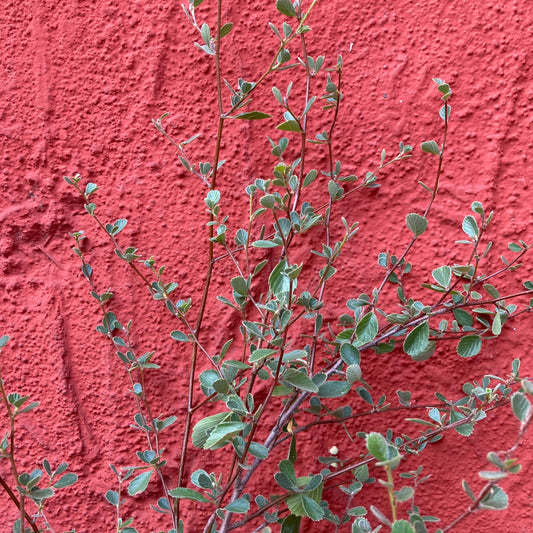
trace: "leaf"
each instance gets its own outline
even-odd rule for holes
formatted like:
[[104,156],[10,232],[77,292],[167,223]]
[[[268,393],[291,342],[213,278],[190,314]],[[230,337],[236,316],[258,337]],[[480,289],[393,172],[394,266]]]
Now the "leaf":
[[[443,105],[440,110],[439,112],[439,116],[444,120],[449,120],[449,119],[451,112],[451,106],[447,105]],[[447,116],[445,115],[446,113],[447,115]],[[446,110],[447,108],[447,112]]]
[[302,132],[301,128],[299,124],[296,120],[290,120],[282,123],[275,128],[284,131],[298,132],[300,133]]
[[410,391],[405,391],[397,390],[396,392],[398,396],[400,403],[405,406],[409,406],[411,402],[411,396],[412,396]]
[[411,213],[406,216],[406,223],[409,230],[417,237],[421,235],[427,230],[428,222],[426,218],[422,216],[415,213]]
[[408,521],[404,520],[398,520],[393,523],[391,533],[415,533],[415,532]]
[[358,349],[350,343],[345,343],[341,345],[340,354],[341,358],[347,365],[360,364],[360,354]]
[[482,344],[482,338],[478,335],[468,335],[462,338],[461,338],[458,344],[457,349],[458,354],[462,357],[472,357],[476,355],[480,352]]
[[260,348],[251,353],[249,360],[250,363],[254,363],[260,361],[277,353],[277,351],[272,349],[264,349]]
[[304,180],[302,188],[304,188],[310,185],[316,178],[318,174],[317,170],[313,169],[312,170],[308,172]]
[[474,217],[469,215],[464,218],[462,226],[463,231],[470,237],[476,240],[479,234],[479,229],[476,221]]
[[112,505],[118,507],[119,503],[119,495],[117,491],[109,490],[108,490],[105,495],[106,500]]
[[284,274],[287,264],[285,259],[282,259],[274,268],[271,273],[269,277],[269,285],[270,289],[274,295],[278,296],[285,292],[289,292],[291,284],[290,278]]
[[508,497],[504,490],[497,485],[493,485],[489,490],[487,494],[481,501],[479,505],[479,509],[496,510],[505,510],[508,506]]
[[277,243],[273,241],[263,240],[259,240],[252,243],[252,247],[259,248],[272,248],[276,247],[281,246],[281,243]]
[[461,435],[469,437],[473,432],[474,430],[474,425],[471,423],[465,423],[461,425],[456,427],[455,430]]
[[217,449],[225,445],[235,436],[248,427],[248,424],[241,422],[234,422],[230,421],[228,422],[223,422],[219,424],[212,430],[203,446],[204,449]]
[[507,472],[499,471],[480,471],[478,474],[480,478],[491,481],[497,481],[505,478],[509,475],[508,474]]
[[429,321],[426,320],[414,328],[406,337],[404,341],[403,348],[405,353],[412,356],[415,356],[422,353],[427,349],[429,342]]
[[492,333],[496,336],[500,335],[502,328],[502,326],[501,315],[499,311],[496,311],[493,321],[491,329]]
[[212,489],[214,485],[209,474],[205,471],[200,469],[195,471],[191,476],[192,483],[198,487],[206,489]]
[[453,310],[453,314],[459,325],[464,326],[470,327],[473,326],[473,322],[474,322],[473,318],[468,312],[463,309],[458,308]]
[[357,364],[352,364],[347,367],[346,372],[346,378],[348,383],[352,384],[357,382],[361,380],[362,374],[361,367]]
[[432,275],[435,281],[441,286],[447,288],[449,287],[451,280],[451,267],[447,266],[443,266],[433,270]]
[[202,419],[194,426],[192,436],[192,442],[195,447],[199,448],[203,447],[211,431],[220,423],[226,420],[232,415],[229,411],[212,415]]
[[184,333],[178,330],[176,330],[171,332],[170,336],[175,340],[181,342],[190,342],[190,338]]
[[277,0],[276,3],[276,7],[279,12],[289,17],[297,17],[297,14],[293,5],[291,1],[289,0]]
[[318,393],[319,389],[308,376],[304,373],[292,368],[288,368],[283,374],[280,379],[285,382],[292,386],[302,390],[314,393]]
[[78,476],[76,474],[72,473],[67,473],[58,480],[53,486],[54,488],[59,489],[71,486],[72,485],[78,480]]
[[135,477],[130,483],[128,487],[128,495],[133,496],[139,494],[145,491],[150,480],[154,472],[153,470],[149,470]]
[[357,394],[366,402],[373,406],[373,401],[371,396],[368,390],[363,387],[357,387],[356,390]]
[[300,529],[301,517],[297,516],[293,514],[291,514],[285,518],[282,523],[280,533],[299,533]]
[[374,312],[369,312],[364,316],[358,324],[356,328],[356,334],[359,342],[365,344],[372,341],[376,337],[378,330],[378,323],[377,318]]
[[440,149],[437,143],[437,142],[433,141],[426,141],[421,144],[421,150],[427,153],[435,154],[436,155],[440,155]]
[[388,458],[388,445],[387,441],[384,436],[379,433],[373,432],[366,435],[366,446],[371,455],[380,461],[385,462]]
[[515,392],[511,398],[511,403],[513,412],[516,417],[523,423],[528,419],[531,407],[530,401],[528,399],[523,393],[519,392]]
[[317,395],[321,398],[336,398],[341,397],[350,392],[351,384],[344,381],[328,381],[319,387]]
[[49,488],[41,489],[37,488],[33,488],[31,491],[29,496],[34,500],[44,500],[50,498],[54,496],[54,492],[53,489]]
[[251,442],[249,448],[249,453],[255,457],[260,459],[263,460],[268,458],[268,448],[262,444],[255,442]]
[[512,242],[508,244],[508,247],[511,251],[516,252],[522,252],[523,250],[522,246],[516,243]]
[[227,23],[225,23],[221,28],[220,33],[220,37],[222,38],[228,35],[231,31],[233,27],[233,23],[229,22]]
[[414,491],[412,487],[407,486],[403,487],[398,491],[395,491],[394,494],[397,500],[397,501],[402,502],[407,501],[413,497],[414,493]]
[[238,498],[227,505],[224,509],[229,512],[243,514],[248,512],[250,507],[250,503],[247,499],[243,498]]
[[0,349],[6,346],[8,343],[10,339],[9,335],[2,335],[4,336],[0,337]]
[[307,496],[303,495],[302,500],[302,507],[307,517],[314,521],[320,521],[324,515],[324,511],[320,505],[312,499]]
[[234,119],[251,120],[259,120],[266,119],[271,117],[271,115],[262,112],[256,111],[252,111],[248,112],[245,112],[235,116],[229,117]]
[[192,489],[182,487],[178,487],[178,488],[170,490],[169,493],[170,496],[177,499],[186,499],[204,503],[211,503],[209,499],[208,499],[197,491]]

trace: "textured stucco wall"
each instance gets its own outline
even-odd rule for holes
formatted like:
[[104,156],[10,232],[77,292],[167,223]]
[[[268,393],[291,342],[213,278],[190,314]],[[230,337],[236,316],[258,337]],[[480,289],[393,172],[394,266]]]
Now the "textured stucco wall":
[[[141,437],[128,427],[134,410],[122,367],[106,340],[93,330],[100,316],[72,251],[68,231],[87,230],[85,247],[101,289],[112,287],[122,320],[134,319],[134,340],[142,351],[155,350],[164,369],[150,381],[151,392],[158,391],[154,410],[183,416],[187,351],[168,338],[175,326],[116,257],[61,176],[78,172],[101,187],[96,200],[104,219],[128,218],[121,240],[168,265],[168,277],[179,282],[182,296],[199,300],[206,250],[197,244],[205,238],[204,187],[181,168],[174,149],[152,128],[150,120],[169,110],[168,129],[180,140],[203,131],[190,153],[201,161],[211,159],[216,120],[213,61],[191,43],[198,38],[187,23],[178,1],[7,0],[0,16],[1,60],[0,167],[0,332],[13,338],[0,361],[8,387],[42,401],[39,411],[22,419],[20,456],[31,470],[33,457],[68,461],[81,480],[51,513],[58,528],[76,527],[78,532],[113,531],[113,510],[102,497],[115,483],[107,464],[134,464],[134,451],[143,447]],[[533,43],[533,4],[527,0],[489,3],[484,0],[357,2],[319,0],[309,20],[308,54],[325,53],[331,65],[339,53],[344,56],[343,107],[339,122],[338,149],[345,167],[360,175],[376,164],[382,147],[392,152],[400,140],[418,147],[423,139],[440,138],[439,103],[431,77],[445,78],[454,88],[453,112],[440,199],[433,210],[436,222],[417,249],[418,256],[428,258],[427,274],[439,264],[460,262],[465,253],[453,243],[461,235],[460,224],[473,199],[496,211],[494,245],[501,254],[510,240],[533,241],[531,177],[533,96],[531,47]],[[349,204],[350,219],[361,221],[361,231],[350,247],[354,263],[337,278],[328,317],[333,319],[347,298],[375,285],[378,276],[359,264],[375,264],[376,241],[399,247],[408,241],[390,242],[395,228],[403,226],[406,213],[422,205],[425,197],[416,180],[432,181],[435,161],[417,150],[413,159],[384,173],[382,189],[364,192]],[[376,390],[392,393],[407,379],[451,395],[460,395],[460,384],[488,373],[507,373],[514,356],[523,357],[523,368],[532,373],[528,338],[532,319],[527,315],[472,361],[445,350],[426,363],[413,365],[402,356],[376,358],[364,371]],[[478,487],[476,471],[484,467],[487,450],[508,447],[517,425],[499,416],[502,425],[477,426],[475,441],[450,433],[421,459],[436,481],[427,483],[422,510],[450,519],[467,506],[467,496],[449,497],[464,477]],[[225,39],[223,75],[234,82],[238,77],[254,80],[270,60],[275,41],[265,21],[282,21],[272,2],[231,0],[224,10],[224,19],[234,21],[234,31]],[[277,122],[231,123],[221,157],[228,160],[219,179],[226,210],[252,178],[270,176],[272,161],[265,138]],[[519,451],[524,473],[501,483],[514,498],[511,511],[475,515],[459,531],[526,533],[533,529],[531,470],[532,445],[529,439]],[[217,306],[206,317],[215,324],[206,337],[213,350],[239,327],[239,318]],[[143,532],[159,527],[147,510],[157,494],[155,488],[125,506]],[[15,513],[6,496],[0,493],[0,532],[8,532]],[[280,115],[267,85],[259,94],[254,107]],[[176,475],[178,443],[168,443],[170,474]],[[334,433],[329,441],[310,439],[321,455],[338,440]],[[213,22],[214,6],[206,0],[198,19]],[[231,266],[217,266],[214,295]],[[388,422],[375,418],[370,429],[385,430]],[[519,288],[519,277],[509,277],[507,289]],[[244,215],[238,210],[232,214],[237,228]],[[287,74],[276,84],[285,87]],[[322,91],[323,79],[314,88]],[[326,160],[317,155],[317,166]]]

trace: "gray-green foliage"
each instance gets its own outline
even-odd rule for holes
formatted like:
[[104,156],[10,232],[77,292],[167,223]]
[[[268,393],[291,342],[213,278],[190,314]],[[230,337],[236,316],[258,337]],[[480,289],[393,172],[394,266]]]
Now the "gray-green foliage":
[[[516,444],[523,438],[531,420],[531,382],[520,373],[517,359],[505,376],[486,375],[463,386],[463,394],[450,399],[437,391],[426,390],[422,379],[416,384],[427,399],[426,413],[411,404],[412,390],[398,390],[396,398],[378,397],[365,378],[377,354],[391,353],[411,359],[412,366],[433,356],[439,346],[452,357],[475,357],[487,342],[496,342],[507,322],[532,309],[533,281],[524,280],[524,291],[502,295],[496,287],[508,272],[516,270],[530,247],[523,241],[509,243],[511,258],[502,257],[502,267],[490,271],[487,259],[493,246],[488,238],[492,217],[478,201],[459,224],[466,237],[457,243],[465,248],[463,264],[446,263],[427,273],[418,262],[415,275],[412,252],[433,223],[430,212],[438,193],[451,111],[451,87],[441,79],[434,80],[443,104],[435,118],[443,125],[443,142],[425,141],[420,148],[436,160],[433,184],[419,183],[428,196],[424,206],[407,213],[398,234],[408,239],[407,247],[391,252],[398,239],[375,251],[376,265],[383,281],[359,295],[346,286],[346,308],[331,322],[322,314],[331,281],[351,257],[345,255],[345,246],[356,238],[359,229],[344,201],[362,189],[380,187],[379,176],[386,168],[414,155],[412,147],[402,142],[393,157],[381,150],[378,164],[359,178],[336,157],[336,121],[342,109],[342,57],[331,63],[324,55],[306,58],[301,48],[310,29],[305,22],[316,0],[306,7],[288,0],[276,0],[280,21],[266,23],[279,41],[263,73],[256,81],[216,79],[218,131],[211,162],[195,162],[187,149],[200,135],[176,142],[164,126],[165,114],[153,124],[176,148],[189,180],[205,190],[206,223],[205,240],[190,244],[205,247],[210,261],[204,281],[208,289],[219,258],[224,258],[233,268],[224,294],[180,298],[179,283],[166,279],[165,268],[132,246],[122,246],[120,234],[128,222],[123,217],[107,224],[93,200],[99,188],[94,182],[83,186],[81,175],[64,178],[82,196],[85,209],[109,240],[119,260],[134,271],[152,296],[177,322],[169,335],[189,357],[190,387],[183,399],[188,415],[178,420],[168,405],[169,414],[153,415],[149,374],[161,370],[153,350],[140,355],[130,341],[131,319],[124,322],[113,313],[111,289],[100,292],[80,242],[86,237],[82,231],[72,233],[81,269],[103,314],[96,331],[106,336],[124,367],[137,412],[131,428],[144,434],[147,448],[136,451],[136,466],[112,467],[118,483],[104,497],[116,510],[116,532],[136,533],[132,518],[121,517],[125,493],[132,497],[157,484],[160,494],[150,507],[164,519],[169,533],[182,532],[192,504],[202,507],[187,531],[222,532],[276,527],[285,533],[308,530],[310,522],[326,521],[354,532],[417,533],[452,530],[467,514],[480,510],[506,508],[509,499],[497,482],[519,471],[515,446],[504,452],[489,452],[488,460],[494,469],[478,473],[486,484],[476,494],[465,480],[462,488],[473,501],[468,510],[443,529],[435,529],[436,518],[418,508],[416,499],[429,475],[422,473],[423,450],[451,430],[470,437],[481,420],[490,419],[493,409],[511,407],[518,420]],[[250,214],[241,229],[224,210],[225,178],[221,149],[227,120],[265,120],[271,116],[250,106],[258,87],[265,87],[278,71],[290,69],[294,80],[285,88],[272,86],[273,97],[280,109],[277,125],[269,138],[273,164],[271,179],[256,179],[244,188],[244,203],[231,209]],[[192,0],[182,9],[198,34],[196,53],[205,53],[216,62],[224,60],[224,37],[234,30],[231,20],[212,25],[198,20],[202,0]],[[312,448],[298,454],[298,442],[306,431],[326,433],[331,423],[342,426],[360,455],[343,458],[335,446],[326,457],[314,457]],[[219,352],[207,342],[205,332],[217,324],[206,325],[205,308],[221,305],[241,316],[240,336],[226,339]],[[359,431],[354,435],[349,422],[364,415],[382,414],[402,409],[413,427],[409,434],[391,429],[385,433]],[[179,473],[173,477],[167,472],[164,441],[182,440]],[[376,485],[388,494],[389,508],[357,505],[358,494],[371,492]],[[216,471],[199,469],[186,479],[192,444],[207,463],[220,465]],[[327,129],[314,133],[307,124],[308,113],[320,113],[330,122]],[[317,146],[329,155],[325,168],[309,168],[308,159]],[[294,263],[295,252],[309,246],[300,235],[311,234],[310,261]],[[331,493],[346,500],[345,512],[334,515],[327,504]],[[411,296],[405,279],[414,278],[425,289],[423,300]],[[290,94],[295,82],[310,86],[304,102]],[[261,479],[263,494],[247,492],[252,479]],[[220,449],[230,450],[234,459],[227,464],[217,459]],[[283,449],[286,459],[274,462],[272,450]],[[395,296],[395,305],[381,304],[385,293]],[[32,498],[34,474],[22,495]],[[264,249],[271,249],[274,266],[264,259]],[[336,492],[323,489],[341,483]],[[7,458],[8,440],[1,445]]]

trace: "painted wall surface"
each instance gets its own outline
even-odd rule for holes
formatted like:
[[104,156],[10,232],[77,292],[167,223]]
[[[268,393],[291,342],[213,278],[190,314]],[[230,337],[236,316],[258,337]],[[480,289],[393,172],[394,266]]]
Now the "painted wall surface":
[[[152,126],[150,121],[168,110],[167,129],[180,141],[202,131],[202,136],[191,148],[191,159],[211,160],[216,121],[213,60],[191,43],[200,38],[188,24],[178,1],[56,0],[5,1],[0,19],[1,60],[0,157],[0,332],[13,338],[0,360],[7,387],[42,401],[39,410],[21,420],[19,458],[31,470],[40,457],[68,461],[81,480],[49,510],[55,532],[74,526],[78,532],[115,531],[113,509],[103,499],[104,492],[117,486],[108,464],[132,465],[143,438],[129,427],[135,409],[124,370],[107,340],[95,332],[100,313],[81,274],[68,232],[86,230],[85,248],[101,291],[111,286],[121,321],[134,320],[133,340],[142,352],[154,350],[163,369],[149,381],[156,411],[184,417],[188,350],[168,338],[175,325],[117,257],[62,177],[78,172],[101,187],[96,202],[104,220],[129,219],[120,241],[167,265],[168,279],[178,281],[182,297],[200,298],[205,268],[205,187],[181,167],[175,150]],[[426,277],[438,265],[464,261],[465,251],[453,242],[461,237],[461,222],[475,199],[496,212],[493,239],[497,258],[512,240],[533,241],[532,216],[533,83],[532,78],[533,4],[527,0],[500,2],[452,0],[445,2],[319,0],[309,20],[308,55],[325,54],[330,66],[341,53],[344,59],[343,101],[338,130],[338,152],[346,169],[360,176],[377,164],[382,147],[392,154],[401,140],[417,147],[414,158],[383,173],[381,189],[364,191],[349,201],[347,214],[362,226],[349,251],[354,259],[330,289],[326,318],[335,321],[347,298],[375,286],[380,278],[373,268],[382,246],[401,249],[409,236],[393,237],[409,212],[421,208],[427,196],[417,181],[433,181],[436,161],[418,150],[421,141],[440,138],[443,124],[436,115],[440,106],[432,77],[444,78],[453,87],[452,116],[440,198],[434,208],[434,223],[418,246],[416,258],[427,258]],[[377,396],[420,383],[451,397],[461,395],[461,385],[486,373],[508,374],[513,357],[521,357],[525,375],[533,372],[530,350],[531,315],[524,315],[472,361],[459,358],[452,347],[417,365],[398,353],[374,358],[363,369]],[[475,440],[449,433],[420,459],[431,478],[419,500],[423,511],[450,521],[469,504],[459,485],[463,478],[480,488],[477,471],[486,467],[486,452],[508,448],[516,432],[517,421],[497,413],[495,423],[477,425]],[[219,174],[224,206],[237,229],[245,218],[241,208],[231,211],[231,202],[243,200],[243,188],[256,177],[270,178],[273,161],[266,139],[281,118],[268,84],[258,94],[254,107],[275,115],[273,121],[232,122],[221,151],[228,162]],[[225,3],[223,20],[235,23],[224,43],[223,76],[232,82],[257,79],[271,59],[276,42],[266,23],[285,19],[275,11],[274,2],[234,0]],[[523,533],[533,531],[531,437],[519,449],[524,472],[501,483],[513,500],[509,511],[475,514],[459,527],[460,531]],[[239,328],[240,318],[217,304],[207,314],[206,345],[215,352]],[[171,527],[146,511],[159,495],[155,486],[124,506],[142,532]],[[0,493],[0,533],[9,532],[16,512],[4,492]],[[342,432],[332,432],[327,439],[312,435],[306,444],[321,455],[341,441]],[[228,261],[216,266],[212,295],[229,290],[222,281],[233,272]],[[176,476],[180,444],[169,442],[169,474]],[[395,420],[376,417],[364,428],[385,431]],[[214,22],[214,1],[198,9],[199,19]],[[520,291],[522,275],[511,275],[502,290]],[[194,524],[195,505],[188,505],[187,523]],[[315,165],[325,164],[325,154],[315,151]],[[291,72],[275,82],[285,88]],[[326,531],[326,527],[309,524],[309,531]],[[321,93],[324,77],[312,89]],[[8,477],[6,463],[0,463],[0,472]],[[189,473],[202,465],[194,460]]]

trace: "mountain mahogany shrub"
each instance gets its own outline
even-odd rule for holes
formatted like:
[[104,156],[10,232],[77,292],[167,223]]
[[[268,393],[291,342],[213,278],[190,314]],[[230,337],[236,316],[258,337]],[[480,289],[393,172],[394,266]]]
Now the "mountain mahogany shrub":
[[[159,487],[160,495],[151,507],[167,532],[281,531],[286,533],[326,527],[336,531],[414,533],[451,531],[474,511],[506,509],[509,497],[497,483],[520,470],[515,453],[530,424],[533,384],[520,373],[520,360],[511,361],[506,376],[486,375],[463,385],[463,394],[449,399],[417,379],[417,390],[398,390],[395,398],[373,397],[364,372],[378,355],[391,352],[412,359],[412,366],[431,357],[438,346],[453,347],[455,357],[476,357],[487,342],[496,342],[505,324],[532,309],[533,281],[524,280],[524,290],[504,295],[497,288],[508,273],[517,269],[530,247],[523,241],[509,243],[510,254],[496,271],[489,269],[491,214],[477,201],[462,221],[464,260],[459,264],[444,264],[432,270],[432,280],[418,279],[424,298],[411,295],[413,250],[426,232],[439,188],[446,147],[452,90],[444,80],[434,79],[441,103],[442,140],[422,142],[421,149],[436,161],[433,183],[418,183],[427,193],[426,205],[405,215],[405,226],[397,231],[409,237],[408,246],[393,253],[375,250],[382,281],[361,294],[348,292],[345,312],[328,321],[322,313],[334,275],[355,258],[344,253],[347,242],[357,238],[358,224],[350,218],[346,199],[366,188],[377,188],[380,171],[413,155],[412,147],[401,142],[393,157],[382,151],[379,166],[359,178],[346,170],[337,157],[336,122],[342,107],[342,57],[332,64],[323,56],[312,58],[306,52],[307,18],[315,4],[276,0],[281,19],[267,24],[279,42],[261,76],[254,81],[223,79],[224,39],[233,29],[232,22],[222,20],[222,0],[218,0],[216,24],[202,22],[196,10],[203,0],[191,0],[183,11],[199,35],[195,53],[208,54],[216,66],[216,115],[219,124],[210,162],[195,162],[189,155],[187,146],[200,136],[177,142],[164,127],[165,114],[153,124],[174,146],[192,181],[205,190],[206,236],[190,245],[204,247],[207,261],[203,294],[181,300],[178,283],[166,278],[165,268],[135,247],[122,244],[120,234],[128,222],[123,218],[107,223],[94,202],[98,186],[77,176],[64,178],[82,196],[85,210],[109,240],[119,260],[132,269],[176,325],[170,335],[188,355],[189,387],[183,398],[187,416],[154,416],[148,375],[161,370],[154,352],[138,353],[130,340],[132,321],[114,314],[111,290],[102,291],[94,281],[93,270],[80,245],[86,234],[82,231],[72,233],[81,268],[103,317],[96,330],[107,337],[124,367],[136,412],[132,426],[146,436],[146,446],[136,452],[136,466],[110,465],[118,483],[104,497],[116,509],[116,532],[135,533],[133,519],[122,516],[123,497],[140,495],[148,486]],[[475,492],[465,479],[461,486],[473,503],[452,522],[439,524],[438,509],[418,509],[417,500],[427,475],[421,463],[425,449],[451,430],[469,438],[477,423],[490,424],[493,410],[511,410],[519,422],[515,442],[508,450],[488,453],[489,469],[478,473],[485,485]],[[249,213],[243,228],[234,226],[221,201],[225,178],[221,148],[229,120],[264,120],[271,116],[251,105],[258,87],[269,84],[283,119],[269,137],[274,164],[271,179],[256,179],[245,187],[241,206],[236,200],[231,210]],[[27,398],[5,392],[1,391],[9,429],[1,443],[0,454],[11,465],[11,485],[2,476],[1,485],[21,512],[14,531],[52,531],[42,509],[55,490],[76,481],[72,474],[65,480],[63,463],[54,472],[46,460],[43,467],[50,480],[42,489],[43,471],[19,474],[15,457],[15,417],[37,406],[22,407]],[[298,455],[299,443],[308,431],[326,436],[333,423],[346,429],[346,439],[360,441],[360,454],[346,460],[335,445],[324,458],[308,447]],[[222,304],[240,315],[241,329],[215,353],[206,339],[210,325],[205,310]],[[348,423],[357,417],[400,412],[414,425],[409,433],[394,428],[382,433],[361,430],[351,436]],[[228,298],[209,289],[222,260],[230,264],[234,272],[227,280]],[[181,441],[179,472],[173,477],[166,467],[165,443]],[[206,463],[221,465],[216,471],[202,467],[186,478],[192,447]],[[327,153],[327,165],[313,169],[308,163],[317,145]],[[312,131],[307,122],[311,112],[330,122],[323,131]],[[359,492],[367,499],[386,493],[388,505],[360,505]],[[287,69],[293,80],[281,89],[275,85],[276,74]],[[413,391],[433,400],[426,405],[411,403]],[[304,99],[291,97],[293,84],[302,84]],[[331,500],[343,503],[343,512],[336,514],[328,507]],[[311,252],[315,259],[297,264],[293,258]],[[28,501],[37,505],[37,513],[26,510]],[[216,460],[231,450],[232,461]],[[273,451],[287,458],[273,463]],[[391,239],[381,250],[398,247]],[[262,493],[251,492],[250,486],[262,486]],[[264,260],[267,248],[275,261]],[[370,477],[369,466],[373,466],[378,478]],[[369,405],[361,411],[360,399]]]

